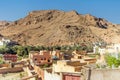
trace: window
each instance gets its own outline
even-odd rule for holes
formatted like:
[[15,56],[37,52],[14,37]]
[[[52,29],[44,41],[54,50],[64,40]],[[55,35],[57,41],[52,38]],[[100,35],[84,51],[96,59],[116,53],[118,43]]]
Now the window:
[[34,60],[36,61],[38,59],[35,58]]
[[49,58],[48,61],[49,62],[50,62]]

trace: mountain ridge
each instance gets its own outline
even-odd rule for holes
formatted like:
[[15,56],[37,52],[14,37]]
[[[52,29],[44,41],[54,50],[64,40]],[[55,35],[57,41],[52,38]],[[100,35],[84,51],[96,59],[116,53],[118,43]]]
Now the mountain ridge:
[[110,43],[116,43],[120,42],[120,37],[119,39],[120,34],[120,30],[118,26],[118,25],[110,23],[104,19],[100,18],[98,18],[89,14],[84,15],[80,14],[75,11],[71,11],[67,12],[56,10],[44,10],[40,11],[33,11],[29,13],[26,17],[13,22],[12,24],[7,25],[7,28],[0,30],[0,34],[11,39],[12,40],[17,41],[19,44],[24,45],[45,45],[49,46],[58,45],[65,45],[80,44],[84,43],[87,44],[91,44],[95,42],[99,42],[100,41]]

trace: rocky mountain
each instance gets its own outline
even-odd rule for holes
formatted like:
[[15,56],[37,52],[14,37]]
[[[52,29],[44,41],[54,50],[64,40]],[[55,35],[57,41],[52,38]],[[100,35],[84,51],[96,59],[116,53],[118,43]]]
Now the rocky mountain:
[[[6,28],[7,26],[11,24],[11,22],[5,21],[0,21],[0,30],[2,30]],[[0,33],[0,39],[3,37]]]
[[57,10],[44,10],[40,11],[35,11],[31,12],[24,18],[20,19],[16,21],[11,24],[7,25],[7,27],[1,30],[0,29],[0,34],[13,40],[23,45],[65,45],[80,44],[84,43],[87,44],[91,44],[98,41],[101,41],[109,43],[115,43],[120,42],[120,29],[117,24],[113,24],[101,18],[98,18],[93,16],[89,14],[84,15],[80,14],[75,11],[66,12]]
[[0,27],[2,27],[6,26],[10,24],[10,22],[4,21],[0,21]]

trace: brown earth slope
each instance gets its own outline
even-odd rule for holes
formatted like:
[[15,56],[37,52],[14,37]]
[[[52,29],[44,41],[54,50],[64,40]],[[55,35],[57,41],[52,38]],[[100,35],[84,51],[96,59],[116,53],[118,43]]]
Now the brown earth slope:
[[12,23],[10,22],[4,21],[0,21],[0,30],[4,29],[5,28]]
[[41,11],[34,11],[29,13],[26,17],[16,21],[13,23],[7,26],[7,28],[1,30],[0,33],[1,34],[6,37],[8,37],[13,40],[23,45],[70,45],[75,43],[79,43],[79,44],[83,43],[90,44],[97,41],[104,41],[110,43],[110,42],[114,42],[115,43],[120,42],[120,30],[117,25],[113,25],[113,24],[101,18],[97,18],[88,14],[84,15],[79,14],[75,11],[65,12],[57,10],[45,10]]

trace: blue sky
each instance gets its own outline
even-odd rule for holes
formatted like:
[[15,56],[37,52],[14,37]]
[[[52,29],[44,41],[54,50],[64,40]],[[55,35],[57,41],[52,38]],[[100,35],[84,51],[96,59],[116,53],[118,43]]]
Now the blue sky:
[[78,13],[83,14],[88,14],[88,13],[97,17],[105,18],[106,19],[111,22],[115,23],[119,23],[120,25],[120,0],[0,0],[0,20],[5,20],[12,21],[25,17],[30,11],[37,10],[42,10],[55,9],[67,11],[76,10]]

